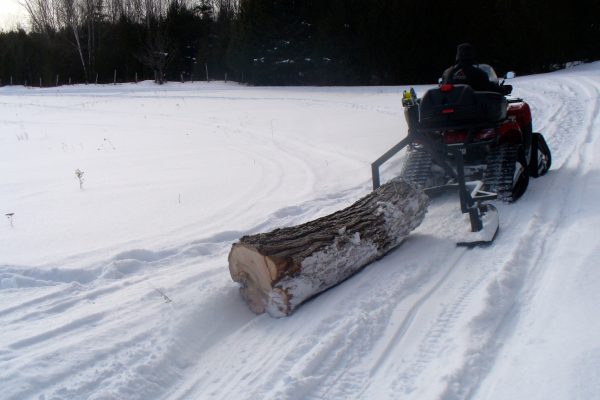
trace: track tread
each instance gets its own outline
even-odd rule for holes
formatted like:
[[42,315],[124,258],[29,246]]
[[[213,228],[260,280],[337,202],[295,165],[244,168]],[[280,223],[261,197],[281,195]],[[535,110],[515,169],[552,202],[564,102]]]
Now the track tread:
[[486,157],[486,163],[487,167],[484,176],[484,180],[487,190],[498,194],[498,199],[507,202],[512,202],[516,200],[513,194],[514,176],[516,164],[519,154],[520,145],[505,144],[495,147]]
[[410,149],[407,155],[407,157],[402,169],[401,176],[405,180],[422,188],[425,187],[431,175],[432,159],[431,154],[426,151],[418,149]]

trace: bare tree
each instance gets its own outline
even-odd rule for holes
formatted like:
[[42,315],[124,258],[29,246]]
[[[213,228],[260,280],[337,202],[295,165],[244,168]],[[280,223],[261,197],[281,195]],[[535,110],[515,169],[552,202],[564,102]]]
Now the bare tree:
[[85,80],[88,81],[88,72],[82,47],[79,29],[79,15],[75,0],[55,0],[55,10],[60,27],[61,26],[67,27],[72,31],[75,42],[74,44],[78,53],[82,66]]
[[159,28],[155,28],[155,30],[150,32],[143,52],[137,57],[141,63],[153,69],[155,76],[155,82],[162,85],[165,81],[165,74],[167,66],[170,60],[169,42],[166,33],[162,32]]
[[145,15],[143,1],[145,0],[120,0],[122,5],[122,14],[132,21],[139,22],[143,21],[143,16]]
[[89,69],[93,70],[95,63],[96,28],[97,23],[102,19],[103,15],[104,0],[79,0],[79,12],[81,16],[82,22],[84,24],[87,31],[87,61]]
[[[104,0],[23,0],[22,4],[28,13],[32,29],[37,32],[44,32],[48,33],[56,31],[62,28],[66,28],[72,32],[73,42],[71,42],[75,49],[80,60],[85,80],[87,81],[89,68],[94,65],[95,41],[95,26],[97,21],[102,14],[104,6]],[[85,49],[82,40],[81,29],[87,29],[87,45]],[[110,0],[115,4],[124,0]]]
[[166,69],[171,55],[164,22],[169,7],[175,3],[196,9],[211,10],[219,9],[223,11],[232,9],[237,0],[21,0],[30,17],[31,24],[33,31],[49,33],[64,29],[69,33],[67,41],[74,47],[82,69],[84,78],[87,82],[96,67],[96,50],[99,45],[100,36],[98,32],[100,22],[104,21],[115,22],[123,16],[132,22],[146,25],[146,31],[143,49],[137,55],[137,59],[154,70],[157,83],[163,83]]
[[145,19],[149,29],[151,29],[151,25],[152,21],[155,21],[161,17],[165,15],[168,5],[166,0],[144,0],[145,12]]
[[109,20],[114,23],[122,16],[126,15],[125,13],[125,9],[123,0],[106,0],[104,6],[106,14]]
[[28,14],[30,21],[32,30],[36,32],[47,32],[56,30],[57,26],[54,10],[54,5],[52,0],[23,0],[21,4],[25,9]]

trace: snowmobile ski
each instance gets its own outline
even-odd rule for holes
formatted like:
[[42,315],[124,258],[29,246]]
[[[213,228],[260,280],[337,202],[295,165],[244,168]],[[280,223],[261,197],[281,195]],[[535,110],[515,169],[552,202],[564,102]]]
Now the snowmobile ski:
[[489,245],[494,241],[499,229],[499,214],[497,208],[490,204],[485,204],[478,208],[479,215],[482,225],[482,229],[476,232],[470,231],[464,231],[464,234],[456,238],[457,240],[457,246],[466,247],[472,247]]

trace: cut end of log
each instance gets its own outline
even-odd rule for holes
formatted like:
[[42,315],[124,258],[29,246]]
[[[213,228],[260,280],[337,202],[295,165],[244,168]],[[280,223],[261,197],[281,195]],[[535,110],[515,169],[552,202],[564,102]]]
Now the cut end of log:
[[238,243],[233,245],[232,249],[229,256],[229,263],[230,273],[234,281],[241,284],[240,293],[249,306],[252,311],[258,314],[264,313],[272,288],[271,283],[273,279],[272,276],[273,263],[254,249]]

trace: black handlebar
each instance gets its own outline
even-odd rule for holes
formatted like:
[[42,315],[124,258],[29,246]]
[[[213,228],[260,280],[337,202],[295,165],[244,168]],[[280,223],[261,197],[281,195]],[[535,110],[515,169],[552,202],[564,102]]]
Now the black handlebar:
[[503,91],[504,96],[505,95],[507,95],[511,94],[513,87],[512,85],[502,85],[500,86]]

